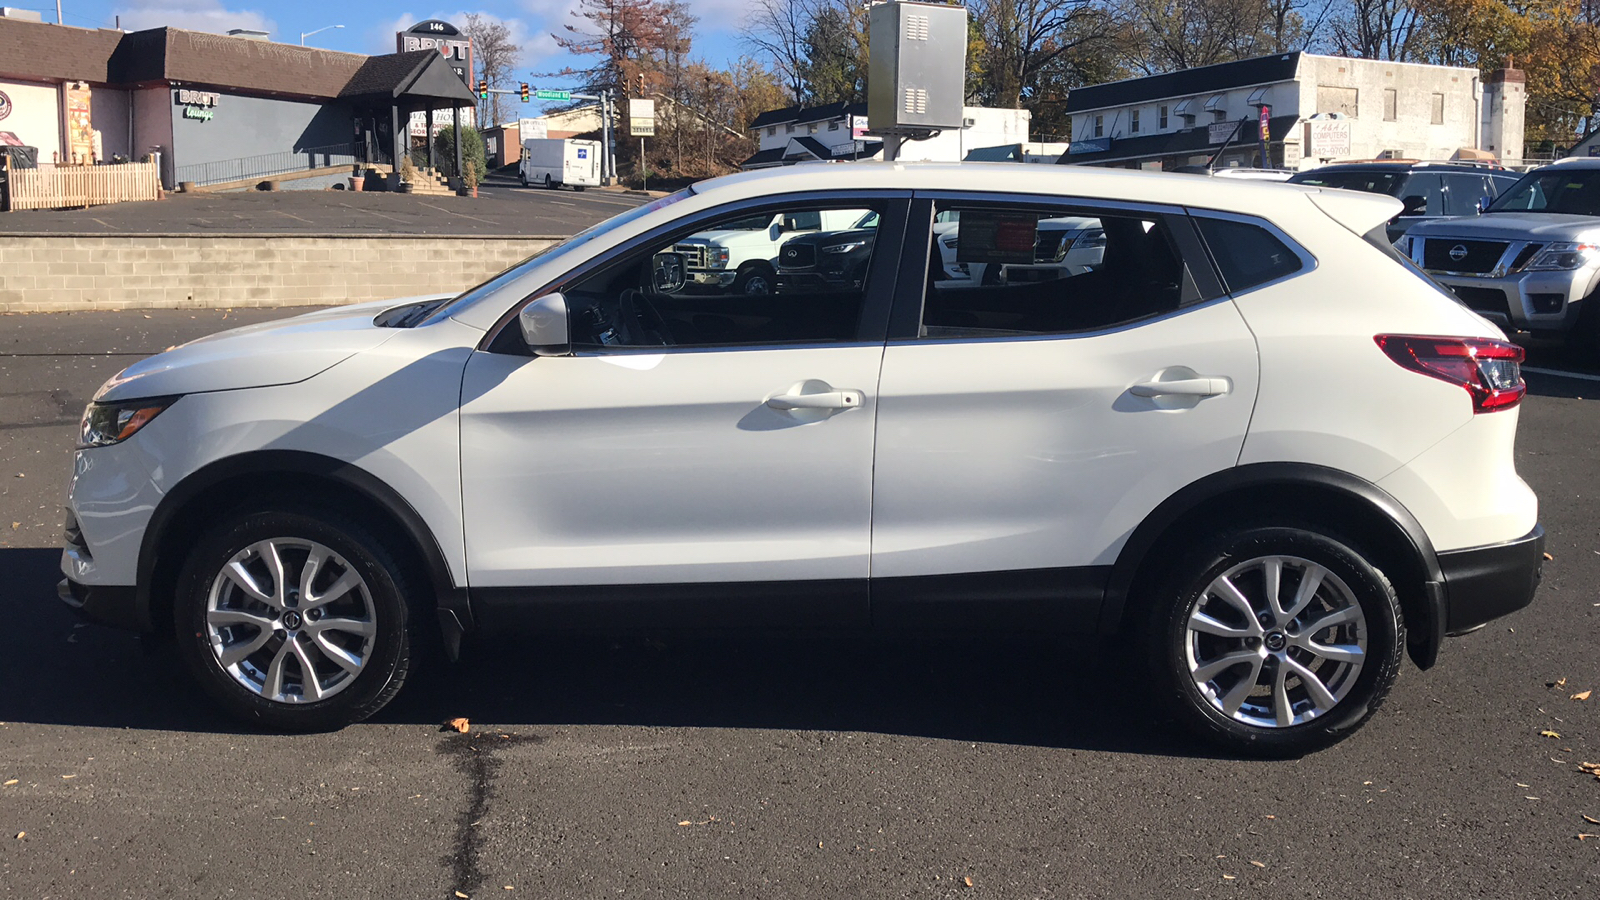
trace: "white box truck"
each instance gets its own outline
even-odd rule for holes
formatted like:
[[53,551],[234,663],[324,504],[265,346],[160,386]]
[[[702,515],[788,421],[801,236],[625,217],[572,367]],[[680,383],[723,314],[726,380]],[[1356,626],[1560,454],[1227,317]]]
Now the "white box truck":
[[568,139],[530,139],[524,141],[519,169],[519,178],[523,186],[541,185],[551,189],[567,185],[581,192],[588,186],[600,186],[600,142]]

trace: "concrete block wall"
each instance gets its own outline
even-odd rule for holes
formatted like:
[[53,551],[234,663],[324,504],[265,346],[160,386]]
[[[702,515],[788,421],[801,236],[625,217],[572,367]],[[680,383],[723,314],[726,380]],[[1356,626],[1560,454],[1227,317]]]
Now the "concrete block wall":
[[215,308],[346,304],[401,296],[462,291],[558,240],[544,237],[338,236],[293,235],[56,235],[48,236],[0,236],[0,313],[142,308]]

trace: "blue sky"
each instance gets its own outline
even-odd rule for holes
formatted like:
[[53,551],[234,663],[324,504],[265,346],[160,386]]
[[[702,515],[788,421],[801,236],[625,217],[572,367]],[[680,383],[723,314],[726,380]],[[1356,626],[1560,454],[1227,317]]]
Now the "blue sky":
[[[459,25],[467,12],[477,12],[506,21],[524,52],[517,70],[523,78],[531,72],[557,71],[571,61],[555,47],[551,32],[560,32],[577,0],[487,0],[459,5],[415,5],[405,1],[345,0],[335,3],[306,0],[61,0],[63,24],[84,27],[113,27],[119,15],[123,29],[134,30],[165,25],[221,33],[235,27],[270,31],[272,41],[299,43],[300,34],[330,25],[344,25],[307,38],[307,45],[358,53],[394,52],[396,31],[417,21],[436,17]],[[749,0],[685,0],[700,19],[695,36],[694,54],[720,67],[741,54],[738,31]],[[41,10],[46,21],[55,21],[55,8],[51,0],[7,0],[3,5]],[[559,88],[558,79],[539,79],[535,86]]]

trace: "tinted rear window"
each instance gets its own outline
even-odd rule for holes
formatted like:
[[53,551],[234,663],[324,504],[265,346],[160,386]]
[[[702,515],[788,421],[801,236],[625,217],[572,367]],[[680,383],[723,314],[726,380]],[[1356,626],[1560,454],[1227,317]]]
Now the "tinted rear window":
[[1291,177],[1290,182],[1299,184],[1384,194],[1394,196],[1406,173],[1398,171],[1348,171],[1320,172],[1314,170]]
[[1301,259],[1290,248],[1264,228],[1247,223],[1196,216],[1196,222],[1212,254],[1228,291],[1232,294],[1291,275],[1304,267]]

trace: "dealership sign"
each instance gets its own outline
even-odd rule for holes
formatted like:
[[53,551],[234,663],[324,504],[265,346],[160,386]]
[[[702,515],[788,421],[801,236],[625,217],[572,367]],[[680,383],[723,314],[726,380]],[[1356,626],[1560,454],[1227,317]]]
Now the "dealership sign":
[[435,49],[451,62],[451,67],[464,83],[471,83],[472,61],[471,41],[454,26],[441,20],[431,19],[416,24],[397,34],[397,52],[408,52],[426,49]]
[[174,92],[175,104],[183,107],[182,118],[209,121],[214,117],[214,112],[220,97],[219,93],[180,89]]

